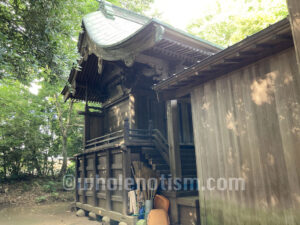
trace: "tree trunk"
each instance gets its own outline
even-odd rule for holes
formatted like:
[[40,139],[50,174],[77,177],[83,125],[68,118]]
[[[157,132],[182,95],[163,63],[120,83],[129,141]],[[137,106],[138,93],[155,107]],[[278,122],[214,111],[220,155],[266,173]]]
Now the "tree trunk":
[[58,115],[58,116],[60,127],[62,138],[62,152],[63,162],[59,175],[60,176],[66,175],[65,174],[67,170],[67,146],[68,130],[70,126],[72,113],[73,105],[73,101],[70,101],[69,107],[68,109],[66,121],[64,123],[63,116],[63,110],[61,106],[57,95],[55,93],[54,98],[55,96],[55,102]]
[[54,177],[55,173],[54,175],[54,160],[52,156],[51,159],[51,164],[50,169],[52,177]]
[[41,167],[36,156],[36,152],[34,149],[32,153],[33,155],[33,160],[34,166],[37,171],[37,175],[40,176],[41,174]]
[[66,174],[67,168],[67,136],[63,135],[62,140],[62,150],[63,162],[60,172],[59,176],[64,176]]

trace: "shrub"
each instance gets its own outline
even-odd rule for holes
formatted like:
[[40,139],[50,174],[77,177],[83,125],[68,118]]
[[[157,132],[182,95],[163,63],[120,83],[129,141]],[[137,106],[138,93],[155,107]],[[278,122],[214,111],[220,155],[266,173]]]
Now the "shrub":
[[47,193],[56,192],[57,190],[56,183],[52,181],[48,181],[47,183],[42,186],[42,190]]
[[46,201],[47,199],[47,197],[45,196],[38,196],[40,197],[36,197],[35,202],[37,203],[41,203]]

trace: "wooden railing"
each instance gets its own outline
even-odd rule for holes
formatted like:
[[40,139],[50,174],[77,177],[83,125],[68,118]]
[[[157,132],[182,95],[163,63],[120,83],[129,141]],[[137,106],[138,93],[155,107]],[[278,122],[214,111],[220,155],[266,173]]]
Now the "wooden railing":
[[89,149],[91,148],[105,145],[118,142],[123,140],[125,141],[123,141],[125,145],[139,145],[153,144],[152,141],[152,128],[146,129],[130,129],[128,119],[124,119],[124,129],[99,137],[92,139],[91,139],[86,142],[85,149]]
[[103,136],[92,139],[91,139],[86,142],[85,149],[89,149],[95,147],[104,145],[119,141],[123,139],[124,137],[124,130],[121,130],[114,132]]
[[152,141],[154,144],[156,148],[160,153],[161,155],[168,164],[169,166],[169,148],[167,140],[165,138],[161,132],[157,129],[153,129],[152,132]]
[[[139,145],[143,146],[144,145],[154,145],[166,162],[169,164],[169,149],[168,142],[159,129],[153,129],[152,121],[149,121],[149,125],[148,129],[130,129],[129,120],[125,118],[124,123],[124,129],[115,132],[99,137],[89,140],[86,143],[85,149],[90,149],[95,147],[102,146],[109,144],[120,142],[123,140],[124,145],[128,146]],[[186,147],[183,144],[182,147]]]

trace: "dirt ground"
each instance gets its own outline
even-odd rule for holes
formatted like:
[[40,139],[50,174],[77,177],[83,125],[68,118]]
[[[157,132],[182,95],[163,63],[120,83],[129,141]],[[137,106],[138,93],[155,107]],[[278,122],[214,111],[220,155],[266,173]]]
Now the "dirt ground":
[[70,203],[64,202],[58,203],[47,203],[43,205],[23,206],[11,207],[7,207],[0,210],[0,225],[101,225],[101,223],[96,221],[92,221],[87,218],[89,217],[77,217],[75,213],[70,211]]
[[70,205],[74,200],[74,193],[63,190],[63,186],[62,181],[45,178],[34,178],[21,181],[17,181],[2,183],[0,181],[0,225],[102,225],[98,222],[89,220],[88,217],[77,217],[75,212],[70,212]]

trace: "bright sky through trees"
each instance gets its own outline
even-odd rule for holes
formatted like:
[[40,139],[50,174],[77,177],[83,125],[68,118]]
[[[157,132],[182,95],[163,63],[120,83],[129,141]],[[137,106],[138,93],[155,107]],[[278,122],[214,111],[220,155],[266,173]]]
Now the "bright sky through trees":
[[286,17],[288,13],[286,5],[286,0],[187,0],[183,1],[179,0],[156,0],[152,9],[161,13],[160,19],[178,28],[180,28],[211,42],[226,47],[235,43],[247,37]]
[[273,7],[277,7],[281,3],[286,3],[286,0],[265,0],[261,1],[257,0],[225,0],[221,1],[215,0],[161,0],[155,0],[154,4],[152,8],[158,10],[162,15],[162,19],[167,22],[176,27],[182,29],[186,29],[187,25],[191,23],[196,19],[201,17],[201,16],[209,11],[211,12],[214,11],[217,13],[217,8],[218,2],[222,2],[221,6],[222,8],[222,15],[220,15],[220,19],[230,13],[231,14],[243,15],[250,5],[259,6],[261,3],[265,8],[266,13]]
[[178,0],[155,0],[153,7],[153,9],[157,9],[158,11],[162,13],[162,19],[175,27],[182,29],[185,29],[189,23],[191,23],[193,19],[195,19],[199,17],[201,11],[208,7],[209,7],[210,3],[216,1],[214,0],[184,0],[186,1]]

